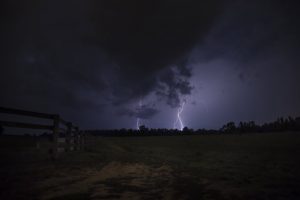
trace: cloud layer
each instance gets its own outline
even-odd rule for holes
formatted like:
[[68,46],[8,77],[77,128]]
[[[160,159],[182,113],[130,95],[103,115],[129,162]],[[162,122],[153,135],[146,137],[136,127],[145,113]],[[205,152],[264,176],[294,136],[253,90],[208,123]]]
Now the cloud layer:
[[[279,0],[253,1],[227,1],[217,0],[207,1],[185,0],[154,0],[150,1],[130,0],[90,0],[82,1],[40,0],[17,1],[3,0],[0,4],[1,42],[0,105],[61,114],[85,126],[114,127],[123,125],[129,122],[121,117],[150,119],[157,118],[165,120],[164,111],[169,109],[174,110],[185,99],[193,96],[196,103],[206,96],[215,96],[206,103],[214,102],[215,109],[222,105],[229,105],[237,99],[248,105],[253,103],[243,97],[246,84],[256,89],[247,89],[258,93],[250,93],[262,99],[269,99],[261,89],[268,85],[267,91],[275,91],[268,94],[275,100],[284,95],[291,99],[289,106],[293,107],[296,113],[298,106],[297,101],[300,97],[297,86],[299,75],[299,37],[298,2],[287,2]],[[276,115],[289,112],[285,101],[278,100],[282,108]],[[256,111],[265,117],[255,106],[249,106],[244,113]],[[138,102],[143,98],[149,103],[139,109]],[[218,116],[224,110],[214,110],[213,116]],[[269,108],[264,100],[261,107]],[[269,110],[276,110],[277,103]],[[76,120],[73,113],[80,113]],[[198,128],[197,122],[190,125]],[[208,85],[215,81],[219,85]],[[195,103],[196,108],[203,104]],[[287,95],[285,91],[293,91]],[[168,115],[174,114],[170,110]],[[236,118],[242,115],[236,114]],[[218,76],[222,72],[223,76]],[[280,85],[277,80],[281,80]]]

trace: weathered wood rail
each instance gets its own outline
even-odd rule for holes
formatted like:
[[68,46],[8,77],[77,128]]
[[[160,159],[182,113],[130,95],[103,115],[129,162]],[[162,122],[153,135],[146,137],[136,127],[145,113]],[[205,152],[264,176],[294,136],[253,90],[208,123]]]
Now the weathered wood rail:
[[[67,151],[80,150],[84,150],[84,140],[85,136],[83,131],[80,131],[78,127],[73,125],[72,123],[64,120],[59,115],[55,114],[50,114],[35,112],[16,109],[10,108],[0,107],[0,113],[14,115],[38,118],[52,120],[52,124],[48,125],[27,123],[12,121],[4,121],[0,120],[0,125],[4,127],[26,128],[31,129],[49,130],[53,133],[52,136],[52,147],[50,151],[52,157],[57,158],[59,152]],[[63,129],[60,125],[64,125]],[[64,135],[64,138],[59,136]]]

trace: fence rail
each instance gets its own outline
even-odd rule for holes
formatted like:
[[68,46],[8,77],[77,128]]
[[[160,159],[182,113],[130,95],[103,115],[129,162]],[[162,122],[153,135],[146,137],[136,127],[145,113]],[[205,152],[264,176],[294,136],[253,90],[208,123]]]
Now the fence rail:
[[[28,111],[10,108],[0,107],[0,113],[12,115],[19,115],[23,116],[39,118],[52,120],[52,125],[46,125],[27,123],[20,122],[14,121],[0,121],[0,125],[4,127],[26,128],[31,129],[49,130],[52,131],[52,143],[51,154],[52,158],[57,158],[59,152],[65,151],[82,150],[84,147],[84,139],[85,137],[84,132],[79,130],[79,127],[75,126],[70,122],[66,121],[56,114],[51,114]],[[61,133],[64,133],[64,139],[60,138]],[[60,125],[66,126],[63,129]]]
[[52,119],[56,116],[52,114],[48,114],[36,112],[22,110],[10,108],[0,107],[0,113],[11,114],[21,115],[34,117],[48,119]]

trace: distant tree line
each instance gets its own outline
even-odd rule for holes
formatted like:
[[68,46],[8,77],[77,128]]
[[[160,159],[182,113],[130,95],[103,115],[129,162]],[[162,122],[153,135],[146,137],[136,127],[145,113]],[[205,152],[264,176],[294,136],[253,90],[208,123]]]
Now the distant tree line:
[[[150,129],[143,125],[139,127],[139,130],[133,129],[120,129],[98,130],[88,130],[84,132],[96,136],[162,136],[185,135],[196,135],[219,134],[232,134],[255,133],[275,132],[290,131],[300,131],[300,117],[296,118],[289,117],[285,118],[280,117],[275,122],[265,123],[261,125],[257,125],[254,121],[244,122],[239,122],[237,125],[233,122],[229,122],[221,127],[219,130],[209,129],[198,129],[196,130],[185,127],[182,131],[175,129],[170,129],[162,128],[154,129],[152,128]],[[50,133],[45,132],[39,137],[47,137],[52,138]],[[2,135],[4,130],[0,124],[0,135]]]
[[112,130],[114,129],[106,130],[88,130],[87,133],[97,136],[162,136],[185,135],[190,135],[213,134],[232,134],[255,133],[271,132],[290,131],[300,131],[300,117],[296,118],[296,119],[290,117],[286,118],[278,118],[275,122],[265,123],[262,125],[258,125],[253,121],[245,122],[241,122],[236,125],[234,122],[229,122],[223,126],[219,130],[207,129],[200,129],[196,130],[185,127],[182,131],[175,129],[163,129],[165,128],[154,129],[152,128],[150,129],[145,126],[144,125],[140,126],[139,130],[133,129],[118,129]]
[[200,129],[196,131],[192,129],[190,129],[186,127],[182,131],[175,129],[168,129],[162,128],[154,129],[152,128],[150,129],[144,126],[141,126],[139,130],[133,129],[119,129],[99,130],[91,130],[85,131],[89,134],[96,136],[166,136],[183,135],[204,134],[211,134],[220,132],[216,130],[212,130]]
[[220,132],[225,133],[240,133],[261,132],[270,132],[291,131],[299,131],[300,129],[300,117],[299,117],[295,119],[291,117],[285,118],[280,117],[276,121],[268,123],[264,123],[263,125],[256,125],[254,121],[246,122],[241,122],[236,126],[234,122],[230,122],[223,126],[220,130]]

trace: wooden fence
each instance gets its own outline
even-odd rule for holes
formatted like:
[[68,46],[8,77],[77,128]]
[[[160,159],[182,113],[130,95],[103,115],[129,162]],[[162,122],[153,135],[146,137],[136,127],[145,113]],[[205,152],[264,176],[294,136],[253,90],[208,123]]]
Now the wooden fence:
[[[35,112],[16,109],[0,107],[0,113],[31,117],[40,118],[45,119],[52,120],[52,124],[48,125],[37,124],[27,123],[12,121],[0,121],[0,125],[4,127],[27,128],[31,129],[50,130],[52,133],[52,146],[50,151],[52,158],[57,158],[59,152],[78,150],[84,149],[84,140],[85,136],[83,131],[80,131],[78,127],[73,125],[73,124],[62,119],[59,115],[53,114],[48,114]],[[63,127],[59,126],[63,124]]]

